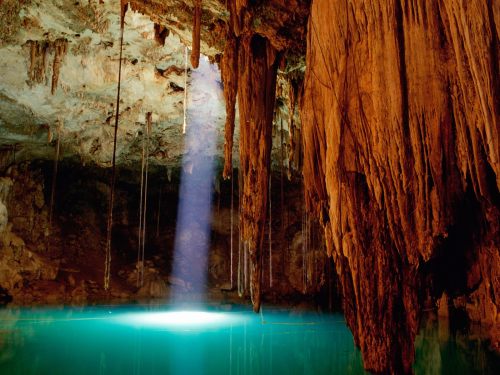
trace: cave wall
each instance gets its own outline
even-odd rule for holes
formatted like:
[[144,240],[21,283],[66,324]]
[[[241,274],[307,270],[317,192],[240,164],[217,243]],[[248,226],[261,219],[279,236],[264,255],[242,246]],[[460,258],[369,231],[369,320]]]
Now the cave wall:
[[306,72],[301,110],[303,131],[305,192],[308,208],[320,218],[324,226],[329,254],[333,256],[342,287],[346,319],[362,352],[366,369],[379,372],[410,372],[414,354],[413,342],[417,331],[420,306],[421,269],[429,262],[461,252],[460,245],[451,238],[454,227],[464,213],[458,209],[465,200],[478,206],[478,220],[471,220],[461,227],[474,238],[466,249],[477,261],[471,261],[462,277],[477,278],[463,293],[483,307],[470,317],[498,326],[499,266],[499,190],[500,184],[499,139],[498,37],[500,26],[500,6],[498,2],[445,0],[437,1],[411,0],[333,2],[325,0],[313,0],[308,24]]
[[[180,170],[151,166],[148,187],[148,207],[143,286],[137,284],[139,266],[137,258],[139,215],[140,169],[118,167],[113,235],[113,261],[111,269],[111,287],[109,293],[104,291],[102,281],[104,266],[104,245],[106,237],[106,218],[101,212],[106,212],[109,192],[109,170],[96,165],[82,166],[78,160],[64,159],[59,162],[53,210],[53,223],[49,225],[53,162],[34,160],[29,163],[9,163],[0,173],[0,290],[12,297],[15,304],[89,303],[113,300],[124,301],[152,298],[169,298],[171,289],[182,290],[187,297],[193,292],[194,281],[179,274],[174,277],[172,271],[180,190]],[[269,273],[269,225],[265,227],[265,251],[263,255],[262,294],[266,301],[291,305],[306,300],[310,301],[328,287],[327,260],[323,250],[320,227],[309,222],[308,243],[303,243],[306,236],[303,226],[303,204],[301,184],[298,178],[286,183],[287,188],[282,198],[278,177],[275,173],[272,191],[271,255],[274,282],[271,288]],[[238,209],[238,175],[236,171],[233,192],[233,290],[231,290],[231,181],[224,181],[221,175],[209,183],[214,185],[210,224],[207,278],[204,282],[209,300],[243,303],[247,296],[237,297],[237,282],[239,238]],[[187,254],[181,254],[178,262],[184,268],[192,268],[193,259]],[[199,231],[183,231],[184,240],[191,244],[196,242]],[[281,207],[280,200],[286,200],[294,203]],[[307,269],[307,275],[303,271],[303,264]]]

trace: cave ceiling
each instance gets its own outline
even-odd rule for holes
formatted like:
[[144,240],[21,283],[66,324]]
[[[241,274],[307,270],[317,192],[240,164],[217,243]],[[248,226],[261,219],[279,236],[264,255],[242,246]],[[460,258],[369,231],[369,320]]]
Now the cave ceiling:
[[[66,0],[30,0],[20,1],[6,0],[0,3],[0,131],[0,148],[6,150],[13,149],[18,159],[53,158],[56,139],[60,135],[63,157],[75,157],[86,163],[109,167],[112,157],[114,121],[117,89],[120,24],[120,1],[96,0],[78,2]],[[185,48],[191,46],[191,5],[189,1],[141,2],[131,2],[125,18],[120,116],[118,135],[117,162],[126,165],[137,164],[141,156],[141,137],[147,111],[153,113],[153,119],[150,153],[152,163],[169,166],[178,165],[186,152],[182,130],[183,119]],[[204,1],[201,49],[202,56],[201,69],[188,68],[187,120],[197,115],[197,108],[207,102],[218,103],[207,122],[207,126],[217,131],[220,141],[215,149],[207,150],[208,155],[217,158],[223,158],[223,132],[225,113],[220,75],[216,64],[212,65],[225,40],[217,35],[216,25],[222,26],[227,15],[222,4],[216,1]],[[197,74],[200,81],[208,84],[191,87],[192,77]],[[161,3],[161,13],[156,7]],[[198,137],[198,142],[203,142],[203,137]]]

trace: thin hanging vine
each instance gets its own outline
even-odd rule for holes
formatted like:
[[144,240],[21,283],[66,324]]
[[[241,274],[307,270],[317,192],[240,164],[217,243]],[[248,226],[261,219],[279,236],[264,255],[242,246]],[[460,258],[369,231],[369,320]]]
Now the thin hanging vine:
[[234,221],[233,217],[234,203],[234,173],[232,168],[231,171],[231,188],[230,211],[230,286],[232,291],[234,286],[233,275],[233,252],[234,254],[233,245],[233,235],[234,229],[233,231]]
[[243,283],[244,285],[243,276],[243,268],[242,261],[243,263],[242,250],[243,243],[242,238],[241,212],[242,194],[242,186],[241,188],[242,177],[241,168],[238,168],[238,196],[239,194],[238,203],[238,230],[239,234],[238,243],[238,294],[241,298],[243,295]]
[[113,146],[112,167],[111,186],[108,209],[107,232],[104,274],[104,289],[108,291],[110,286],[111,264],[111,248],[112,236],[113,216],[114,194],[116,179],[116,157],[117,135],[119,120],[120,91],[121,87],[121,78],[122,62],[123,48],[124,22],[125,14],[129,5],[121,0],[120,31],[120,48],[119,59],[118,78],[116,103],[115,124]]
[[140,281],[141,269],[142,265],[141,264],[142,244],[143,238],[142,240],[143,217],[143,206],[144,184],[144,180],[145,158],[145,134],[146,128],[145,124],[142,133],[142,142],[141,165],[140,195],[139,217],[138,240],[137,263],[136,270],[137,268],[137,287],[142,286]]
[[144,274],[145,252],[146,233],[147,213],[147,200],[148,192],[149,170],[149,143],[151,130],[152,118],[152,113],[148,112],[146,115],[146,128],[145,163],[144,191],[142,208],[143,206],[142,232],[141,264],[140,275],[140,285],[142,286],[144,283]]
[[49,216],[47,230],[47,242],[46,246],[48,251],[50,247],[50,240],[52,232],[53,214],[55,204],[57,179],[59,158],[60,158],[60,149],[61,131],[62,125],[61,121],[58,121],[56,130],[57,134],[56,148],[55,151],[53,169],[51,189],[51,193],[49,211]]
[[272,183],[272,179],[271,174],[270,172],[269,181],[269,226],[268,230],[269,254],[269,287],[272,288],[273,286],[273,278],[272,257],[272,201],[271,197]]
[[162,188],[161,184],[159,188],[158,201],[157,215],[156,230],[156,238],[159,238],[160,232],[160,223],[161,213],[162,195]]
[[186,133],[187,121],[187,85],[188,65],[188,48],[186,45],[185,49],[184,60],[185,64],[184,69],[184,89],[183,110],[183,124],[182,133],[184,134]]

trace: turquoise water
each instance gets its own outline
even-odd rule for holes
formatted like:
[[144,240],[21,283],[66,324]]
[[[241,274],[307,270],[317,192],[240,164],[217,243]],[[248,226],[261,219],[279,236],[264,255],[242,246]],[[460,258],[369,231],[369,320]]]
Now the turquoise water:
[[[119,307],[40,309],[0,309],[0,374],[189,374],[212,375],[276,374],[281,375],[304,374],[364,374],[360,352],[354,345],[352,336],[340,314],[295,313],[275,311],[258,315],[245,308],[209,308],[200,313],[192,310],[185,312],[165,308],[137,306],[133,307]],[[434,329],[428,328],[420,338],[422,349],[417,349],[416,373],[428,373],[429,363],[428,356],[440,361],[453,361],[458,351],[451,342],[443,357],[435,357],[442,343],[432,346]],[[439,373],[446,373],[446,364],[439,363]],[[465,370],[477,370],[469,366]]]

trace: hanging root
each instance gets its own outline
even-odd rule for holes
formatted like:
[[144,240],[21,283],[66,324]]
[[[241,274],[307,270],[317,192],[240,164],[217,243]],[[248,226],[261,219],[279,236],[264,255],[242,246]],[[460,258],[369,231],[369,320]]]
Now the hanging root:
[[272,257],[272,199],[271,201],[272,193],[271,195],[272,189],[272,176],[270,172],[269,181],[269,226],[268,231],[269,231],[268,235],[269,249],[269,287],[272,288],[273,284],[273,278]]
[[202,11],[201,4],[201,0],[195,0],[194,11],[193,25],[192,40],[192,45],[191,64],[193,68],[198,68],[199,64],[200,52],[200,44],[201,22],[201,15]]
[[289,179],[291,174],[292,168],[299,170],[300,166],[298,164],[298,158],[297,158],[299,150],[297,148],[297,141],[296,136],[297,130],[296,125],[294,119],[296,104],[296,89],[294,81],[290,80],[289,81],[289,138],[290,146],[288,158],[288,167]]
[[55,150],[53,170],[52,178],[51,193],[49,211],[49,215],[47,231],[47,251],[49,250],[50,244],[50,238],[52,230],[53,214],[55,203],[56,188],[57,180],[58,168],[58,164],[60,156],[60,143],[62,123],[61,121],[58,121],[57,128],[56,127],[57,137],[56,150]]
[[147,213],[147,201],[148,187],[149,155],[149,142],[151,130],[152,118],[152,113],[148,112],[146,115],[146,129],[145,162],[144,192],[143,197],[143,201],[142,208],[143,206],[142,233],[141,263],[140,276],[140,285],[143,286],[144,282],[144,274],[145,252],[146,231]]
[[239,233],[238,242],[238,278],[237,282],[238,292],[239,297],[243,296],[242,268],[242,224],[241,226],[242,221],[241,214],[242,210],[241,206],[242,198],[242,184],[241,186],[242,181],[241,166],[238,170],[238,235]]
[[141,267],[142,242],[143,214],[144,180],[145,158],[145,133],[146,129],[143,129],[142,134],[142,143],[141,166],[140,194],[139,218],[138,241],[137,263],[136,267],[137,271],[137,287],[141,287],[140,277],[141,273]]
[[157,219],[156,226],[156,238],[159,238],[160,232],[160,226],[161,210],[161,206],[162,190],[162,186],[160,185],[158,197]]
[[226,105],[225,141],[224,150],[225,163],[223,173],[223,178],[228,179],[232,173],[232,162],[233,140],[235,121],[235,106],[238,87],[237,70],[238,72],[238,43],[234,34],[230,34],[226,42],[226,46],[221,61],[221,74],[224,86],[224,94]]
[[188,56],[188,49],[189,48],[185,47],[185,53],[184,60],[185,64],[184,71],[184,88],[183,109],[183,123],[182,134],[186,134],[187,120],[187,93],[188,89],[187,84],[188,62],[187,63]]
[[120,92],[121,86],[121,77],[122,63],[123,47],[124,21],[125,15],[128,5],[124,0],[121,0],[121,11],[120,34],[120,51],[118,73],[117,93],[114,136],[113,145],[112,168],[111,187],[108,208],[107,233],[105,259],[104,282],[104,289],[108,291],[110,286],[111,264],[111,248],[112,234],[113,216],[114,194],[116,179],[116,156],[117,136],[119,121]]
[[[231,289],[232,291],[234,287],[233,276],[233,252],[234,254],[233,245],[233,237],[234,229],[233,231],[234,223],[233,213],[234,209],[234,179],[232,175],[231,178],[231,189],[230,210],[230,283]],[[233,170],[230,171],[233,172]]]
[[283,121],[281,118],[280,125],[280,197],[281,219],[281,231],[280,235],[284,244],[286,242],[287,246],[283,246],[282,259],[282,269],[283,275],[285,271],[286,257],[286,251],[288,248],[288,240],[286,236],[285,227],[285,215],[284,217],[285,212],[284,193],[284,173],[283,169],[284,157],[284,151],[283,147],[284,143],[283,138]]

